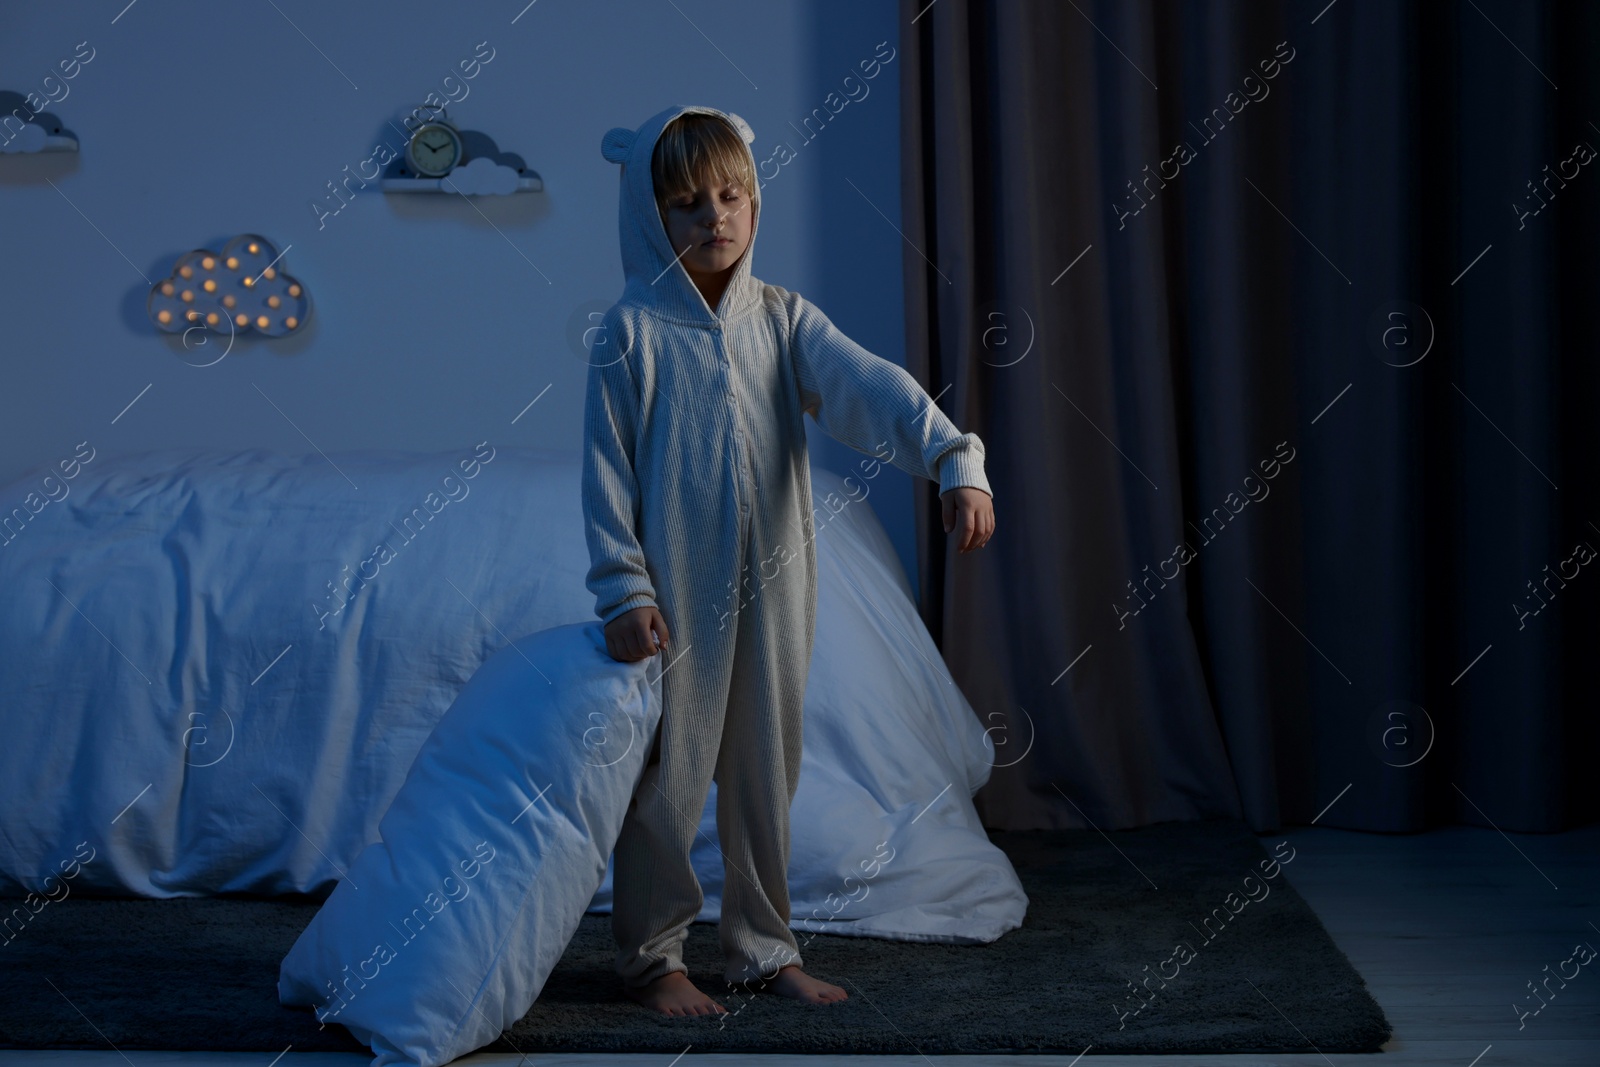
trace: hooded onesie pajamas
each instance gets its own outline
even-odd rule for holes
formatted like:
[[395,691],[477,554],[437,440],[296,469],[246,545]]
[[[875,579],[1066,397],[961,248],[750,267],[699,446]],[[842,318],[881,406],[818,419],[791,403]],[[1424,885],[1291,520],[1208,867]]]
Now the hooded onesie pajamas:
[[633,988],[684,967],[680,949],[704,899],[689,858],[711,781],[718,782],[717,825],[725,872],[719,932],[729,982],[752,982],[800,959],[788,897],[789,811],[800,773],[803,698],[813,645],[816,599],[814,524],[803,411],[835,439],[948,489],[968,485],[988,492],[980,438],[959,432],[908,372],[856,345],[803,297],[752,277],[751,263],[760,207],[759,190],[747,190],[751,239],[716,310],[709,307],[672,248],[656,206],[651,169],[653,147],[666,124],[687,111],[721,115],[749,145],[755,137],[743,118],[711,108],[674,106],[634,129],[612,128],[602,141],[604,158],[622,165],[619,226],[625,287],[590,349],[585,412],[582,493],[591,566],[585,579],[603,624],[641,606],[657,605],[671,633],[659,679],[662,705],[659,733],[615,845],[613,923],[618,974]]

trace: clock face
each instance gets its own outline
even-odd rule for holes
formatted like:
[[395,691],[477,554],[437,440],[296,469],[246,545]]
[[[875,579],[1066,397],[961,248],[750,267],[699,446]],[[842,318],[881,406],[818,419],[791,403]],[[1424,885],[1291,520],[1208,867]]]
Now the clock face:
[[459,161],[461,154],[461,142],[454,130],[441,124],[434,123],[421,126],[414,134],[408,146],[407,157],[413,169],[422,176],[432,178],[441,177],[450,171]]

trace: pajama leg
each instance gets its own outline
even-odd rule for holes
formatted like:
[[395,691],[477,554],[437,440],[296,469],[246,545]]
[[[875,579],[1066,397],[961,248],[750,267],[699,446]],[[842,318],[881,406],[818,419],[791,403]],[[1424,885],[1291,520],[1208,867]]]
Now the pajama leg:
[[663,710],[654,749],[630,805],[614,850],[612,931],[618,947],[615,968],[628,986],[641,987],[671,971],[688,972],[682,960],[682,944],[705,899],[689,858],[713,776],[727,694],[727,641],[719,642],[714,635],[685,633],[693,626],[674,626],[675,614],[663,598],[663,610],[674,635],[660,679]]
[[[789,927],[790,911],[787,876],[790,847],[790,809],[800,775],[804,691],[811,650],[811,617],[806,600],[809,576],[803,557],[780,569],[759,535],[752,537],[748,572],[757,590],[740,613],[720,752],[716,764],[718,834],[723,854],[725,872],[719,933],[729,983],[768,980],[784,965],[802,963],[797,942]],[[762,585],[759,577],[776,574]]]

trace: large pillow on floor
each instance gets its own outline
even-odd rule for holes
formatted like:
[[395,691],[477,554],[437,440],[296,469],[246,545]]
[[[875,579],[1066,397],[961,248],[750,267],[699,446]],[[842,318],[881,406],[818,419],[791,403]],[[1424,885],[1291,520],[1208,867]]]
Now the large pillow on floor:
[[603,875],[659,720],[659,656],[632,664],[616,662],[606,653],[601,625],[597,620],[537,631],[496,652],[473,675],[421,748],[378,828],[382,839],[365,847],[281,964],[278,991],[282,1004],[313,1007],[319,1020],[339,1022],[375,1052],[372,1067],[404,1063],[435,1067],[489,1043],[527,1012],[573,935]]

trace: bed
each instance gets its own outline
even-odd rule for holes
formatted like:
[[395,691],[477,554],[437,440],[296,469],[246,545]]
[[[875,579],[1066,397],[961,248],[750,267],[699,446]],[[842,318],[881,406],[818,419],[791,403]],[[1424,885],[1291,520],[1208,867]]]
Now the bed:
[[[610,815],[642,768],[642,747],[623,742],[653,728],[651,673],[660,663],[618,664],[605,656],[584,575],[587,568],[576,455],[482,444],[440,453],[367,451],[291,456],[265,451],[167,450],[117,458],[87,454],[0,487],[0,630],[7,652],[0,664],[8,743],[0,748],[0,895],[57,897],[66,891],[149,897],[243,893],[332,899],[360,868],[418,843],[386,834],[383,821],[411,774],[420,797],[444,766],[418,757],[448,713],[490,752],[483,730],[501,730],[528,759],[560,759],[502,709],[555,677],[524,650],[562,648],[572,701],[537,712],[581,723],[578,744],[615,779],[592,799]],[[805,754],[792,816],[791,927],[849,935],[963,943],[986,943],[1021,925],[1028,900],[1004,855],[988,841],[970,800],[992,768],[995,748],[919,620],[903,570],[869,503],[871,481],[813,468],[814,495],[828,520],[818,526],[818,630],[806,696]],[[587,857],[565,892],[592,913],[610,910],[609,822],[602,818],[571,843]],[[717,919],[723,870],[716,843],[714,786],[693,858],[706,898],[699,919]],[[502,886],[516,878],[466,846],[455,881],[475,862]],[[388,826],[415,835],[426,810],[396,811]],[[538,970],[525,968],[504,1009],[513,1012]],[[526,827],[554,808],[533,806]],[[299,1002],[311,1004],[309,969]]]

